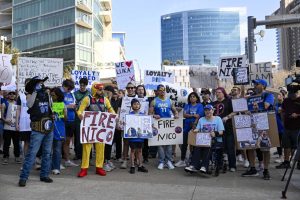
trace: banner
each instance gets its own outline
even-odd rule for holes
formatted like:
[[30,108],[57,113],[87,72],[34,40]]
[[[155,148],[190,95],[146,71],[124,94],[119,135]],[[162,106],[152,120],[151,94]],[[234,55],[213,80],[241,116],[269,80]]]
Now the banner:
[[170,83],[174,83],[174,73],[170,72],[163,71],[145,70],[144,77],[144,85],[146,89],[152,90],[156,90],[158,85],[162,83],[163,82]]
[[52,105],[52,111],[56,113],[57,113],[59,118],[64,118],[64,111],[65,107],[64,106],[64,102],[53,102]]
[[31,78],[35,76],[38,76],[42,78],[48,77],[49,78],[45,83],[46,86],[51,87],[60,86],[62,85],[63,77],[63,59],[57,58],[45,58],[23,57],[19,57],[18,60],[18,90],[22,92],[26,91],[25,90],[25,79],[27,78]]
[[116,124],[116,119],[117,115],[110,113],[106,112],[94,111],[85,111],[83,114],[83,119],[81,120],[80,129],[80,141],[82,144],[87,143],[103,143],[111,145],[113,140],[114,133]]
[[218,75],[220,79],[229,79],[233,78],[232,73],[232,69],[235,68],[242,67],[246,67],[246,62],[247,60],[246,55],[239,55],[239,56],[221,57],[219,61],[219,68]]
[[80,87],[80,82],[79,84],[80,79],[85,77],[86,78],[88,79],[88,83],[87,88],[91,88],[93,82],[96,81],[100,82],[100,72],[92,71],[73,70],[72,69],[71,76],[72,78],[75,83],[75,88],[79,89]]
[[256,64],[251,63],[250,65],[249,72],[250,70],[249,75],[250,77],[251,83],[252,85],[252,80],[263,79],[267,81],[269,87],[273,87],[273,82],[272,67],[272,63],[270,62],[265,62],[261,63],[254,63]]
[[247,67],[242,67],[238,68],[233,68],[233,77],[234,85],[245,85],[249,84],[250,80],[249,82],[249,68]]
[[123,62],[115,63],[116,75],[116,79],[118,86],[118,88],[123,90],[126,89],[126,85],[130,82],[134,83],[135,85],[135,75],[134,70],[133,61],[125,61],[127,62]]
[[175,84],[172,84],[164,82],[165,83],[160,83],[163,84],[165,86],[166,90],[166,97],[170,98],[176,107],[184,108],[184,107],[187,102],[187,98],[190,93],[194,91],[190,88],[187,88],[181,87]]
[[210,67],[194,66],[190,66],[189,68],[190,86],[193,88],[217,88],[217,80],[218,68],[216,67]]
[[12,79],[12,75],[13,75],[11,62],[10,62],[12,58],[12,55],[6,54],[0,54],[0,83],[11,83]]
[[154,119],[153,136],[153,138],[149,139],[148,138],[148,142],[149,146],[171,145],[179,144],[183,144],[183,119],[180,115],[179,119],[167,118],[162,118],[158,120]]
[[126,115],[125,118],[125,123],[124,138],[151,138],[153,137],[152,124],[152,116],[144,115],[137,115],[131,114],[133,115]]

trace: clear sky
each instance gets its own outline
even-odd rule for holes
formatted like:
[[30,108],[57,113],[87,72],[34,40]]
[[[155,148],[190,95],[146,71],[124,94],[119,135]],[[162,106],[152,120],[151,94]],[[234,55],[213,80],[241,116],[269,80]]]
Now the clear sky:
[[[266,15],[271,15],[275,10],[279,8],[280,0],[112,0],[112,7],[113,17],[112,21],[113,31],[122,31],[126,32],[126,37],[125,46],[127,59],[132,60],[136,59],[142,69],[159,69],[161,61],[161,49],[160,26],[160,17],[165,14],[187,10],[211,8],[230,7],[247,7],[247,16],[253,16],[257,18],[257,20],[264,20]],[[267,29],[263,26],[257,28],[255,32],[261,30],[265,30],[265,36],[261,42],[260,36],[256,36],[258,49],[256,53],[256,62],[275,61],[277,56],[275,29]]]

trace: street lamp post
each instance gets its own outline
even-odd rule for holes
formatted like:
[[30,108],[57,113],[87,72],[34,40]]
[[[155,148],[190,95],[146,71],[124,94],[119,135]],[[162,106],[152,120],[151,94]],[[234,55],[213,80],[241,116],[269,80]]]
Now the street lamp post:
[[3,36],[1,36],[2,46],[2,54],[4,54],[4,45],[5,43],[3,42],[7,41],[7,37]]

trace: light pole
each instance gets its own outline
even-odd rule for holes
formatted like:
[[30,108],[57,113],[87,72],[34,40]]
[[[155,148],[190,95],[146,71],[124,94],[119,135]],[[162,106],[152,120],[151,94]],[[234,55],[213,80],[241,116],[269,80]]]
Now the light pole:
[[4,54],[4,45],[5,43],[3,42],[7,41],[7,37],[3,36],[1,36],[2,46],[2,54]]

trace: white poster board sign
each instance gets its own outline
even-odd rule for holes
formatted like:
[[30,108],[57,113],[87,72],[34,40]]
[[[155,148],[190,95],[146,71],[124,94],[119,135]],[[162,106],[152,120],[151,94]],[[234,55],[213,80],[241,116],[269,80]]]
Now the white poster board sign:
[[146,89],[152,90],[156,90],[158,85],[162,83],[163,82],[170,83],[174,83],[174,77],[175,77],[174,73],[170,72],[163,71],[145,70],[144,75],[144,84]]
[[183,119],[181,115],[178,119],[168,118],[162,118],[158,120],[154,119],[153,136],[153,138],[149,139],[148,138],[148,142],[149,146],[171,145],[179,144],[183,144]]
[[219,61],[219,64],[218,75],[220,79],[231,79],[233,78],[232,73],[232,69],[235,68],[242,67],[246,67],[246,62],[247,60],[246,55],[239,55],[239,56],[221,57]]
[[267,112],[263,113],[253,113],[252,115],[253,119],[253,123],[256,124],[257,131],[258,130],[269,130],[268,114]]
[[253,140],[252,133],[252,128],[243,128],[239,129],[236,129],[236,133],[237,139],[238,142],[247,141],[251,141]]
[[96,81],[100,81],[100,72],[92,71],[75,70],[72,70],[71,75],[72,78],[75,83],[75,88],[78,89],[80,88],[80,84],[79,82],[81,78],[86,78],[88,79],[88,83],[87,88],[91,88],[93,82]]
[[273,82],[272,67],[272,63],[270,62],[263,62],[261,63],[251,63],[249,69],[249,74],[251,82],[253,81],[251,80],[263,79],[267,81],[268,87],[273,87]]
[[130,82],[134,83],[135,85],[135,77],[133,61],[124,61],[126,62],[121,62],[115,63],[116,75],[116,79],[118,86],[118,88],[123,90],[126,89],[126,85]]
[[199,146],[206,147],[210,147],[211,145],[211,137],[210,133],[197,133],[196,138],[196,145]]
[[80,141],[82,144],[87,143],[103,143],[111,145],[113,140],[114,133],[116,124],[116,119],[117,115],[110,113],[106,112],[94,111],[85,111],[83,114],[83,119],[81,120],[80,131]]
[[190,86],[193,88],[217,88],[217,82],[218,68],[216,67],[210,67],[194,66],[190,66],[189,68]]
[[249,115],[235,115],[234,118],[234,126],[236,129],[243,128],[247,128],[251,127],[252,123],[251,120],[251,116]]
[[12,55],[8,54],[0,54],[0,82],[3,83],[11,83],[13,74],[11,62],[10,62],[12,58]]
[[187,102],[188,95],[194,91],[190,88],[187,88],[179,86],[175,84],[172,84],[164,82],[160,84],[162,84],[165,86],[166,90],[166,97],[170,98],[176,107],[184,108],[184,107]]
[[125,123],[124,138],[151,138],[153,137],[152,124],[152,116],[142,115],[137,115],[131,114],[133,115],[126,115],[125,118]]
[[248,108],[247,99],[245,98],[239,98],[237,99],[232,99],[232,102],[233,112],[243,112],[248,110]]

